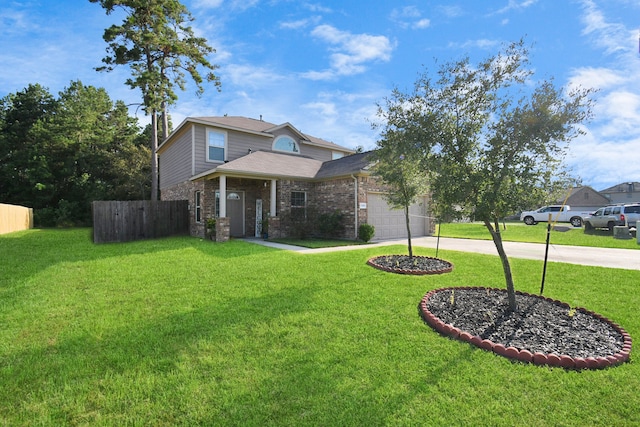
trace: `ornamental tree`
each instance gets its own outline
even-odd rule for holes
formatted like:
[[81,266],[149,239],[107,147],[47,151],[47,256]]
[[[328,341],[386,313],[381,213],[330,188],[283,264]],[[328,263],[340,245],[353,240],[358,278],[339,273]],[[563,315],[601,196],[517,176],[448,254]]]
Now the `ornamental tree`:
[[420,75],[410,93],[394,92],[389,104],[402,114],[391,114],[392,118],[401,117],[405,120],[388,121],[396,133],[406,136],[392,139],[420,154],[423,172],[428,173],[434,208],[438,214],[456,218],[471,218],[482,222],[490,234],[501,260],[507,288],[510,309],[516,310],[515,290],[509,261],[503,245],[499,224],[500,219],[524,206],[534,204],[567,183],[567,174],[563,161],[570,141],[583,132],[580,124],[591,117],[591,90],[557,88],[552,80],[532,81],[533,72],[528,67],[528,52],[522,40],[506,47],[499,53],[473,66],[467,58],[441,65],[433,81],[427,70]]
[[406,100],[404,95],[395,89],[392,98],[388,99],[385,106],[378,105],[378,116],[384,119],[383,124],[374,124],[373,128],[382,127],[381,138],[376,144],[376,150],[371,153],[371,160],[375,162],[373,173],[378,176],[390,187],[384,198],[393,209],[403,209],[407,233],[407,243],[409,256],[413,257],[411,226],[411,219],[409,213],[409,207],[417,201],[418,197],[426,194],[428,190],[428,175],[422,167],[422,159],[421,154],[425,152],[418,149],[424,146],[419,138],[424,138],[424,129],[420,127],[420,132],[413,134],[414,125],[419,118],[411,116],[412,112],[404,108]]

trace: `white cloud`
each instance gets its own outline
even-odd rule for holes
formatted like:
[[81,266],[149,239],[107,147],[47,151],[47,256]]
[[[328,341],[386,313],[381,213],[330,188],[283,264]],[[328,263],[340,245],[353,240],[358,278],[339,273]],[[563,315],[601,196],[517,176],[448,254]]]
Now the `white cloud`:
[[330,56],[331,66],[329,70],[321,71],[310,71],[301,76],[314,80],[324,80],[339,76],[352,75],[362,73],[367,70],[366,63],[380,61],[386,62],[390,60],[393,46],[388,37],[365,34],[353,34],[349,32],[339,30],[331,25],[319,25],[310,34],[316,38],[327,43],[332,47],[328,48],[333,52]]
[[621,24],[607,22],[606,18],[602,12],[592,0],[584,0],[582,3],[584,11],[582,20],[585,25],[583,34],[592,36],[592,41],[600,47],[604,48],[607,53],[623,52],[628,51],[629,41],[634,39],[634,33],[628,30]]
[[430,26],[430,20],[426,18],[422,18],[422,14],[418,8],[414,6],[409,6],[399,9],[393,9],[391,13],[390,18],[393,22],[397,23],[401,28],[422,29],[426,28]]
[[509,0],[507,6],[504,7],[495,12],[497,14],[502,14],[512,10],[520,10],[525,9],[531,6],[537,2],[537,0]]
[[338,116],[337,111],[336,104],[328,102],[311,102],[302,105],[302,107],[315,113],[320,114],[325,117],[330,117],[334,118]]
[[322,18],[319,16],[313,16],[315,17],[308,18],[292,21],[284,21],[279,24],[280,28],[285,29],[293,29],[293,30],[307,27],[311,25],[315,25],[319,23]]
[[260,0],[233,0],[229,1],[219,0],[194,0],[192,5],[196,8],[207,9],[219,9],[223,7],[231,10],[238,11],[243,11],[251,8],[257,5]]
[[221,73],[226,81],[234,85],[251,88],[263,88],[276,84],[285,78],[277,71],[261,67],[243,64],[231,64],[221,68]]
[[218,8],[223,4],[223,0],[196,0],[193,2],[193,6],[197,8],[213,9]]
[[459,6],[438,6],[438,10],[444,15],[447,17],[451,18],[455,17],[462,16],[464,13],[463,9]]
[[320,4],[315,4],[307,3],[303,5],[305,6],[304,7],[313,12],[328,13],[332,13],[333,11],[332,9],[324,6]]
[[0,26],[6,34],[10,34],[14,35],[23,33],[25,31],[31,31],[36,29],[36,25],[28,19],[28,13],[23,11],[6,9],[4,10],[0,10]]
[[612,69],[601,67],[584,67],[573,70],[572,74],[569,80],[568,86],[573,88],[574,87],[593,88],[599,90],[609,90],[620,86],[630,81],[630,75],[619,70]]
[[412,28],[415,29],[422,29],[426,28],[430,26],[430,20],[425,18],[423,19],[421,19],[414,23],[413,22]]
[[640,80],[634,31],[626,28],[622,24],[608,22],[607,17],[593,0],[584,0],[582,21],[584,25],[583,34],[593,41],[595,47],[611,55],[611,62],[608,66],[579,68],[574,70],[568,82],[569,88],[578,86],[600,89],[594,96],[595,102],[593,109],[594,119],[585,126],[587,134],[579,137],[571,145],[568,162],[583,179],[584,183],[600,190],[624,181],[640,181],[640,169],[636,160],[640,158]]
[[483,39],[478,39],[476,40],[468,40],[464,42],[460,43],[449,43],[449,47],[451,48],[467,50],[472,48],[476,48],[488,50],[493,50],[496,46],[500,46],[501,42],[497,40]]

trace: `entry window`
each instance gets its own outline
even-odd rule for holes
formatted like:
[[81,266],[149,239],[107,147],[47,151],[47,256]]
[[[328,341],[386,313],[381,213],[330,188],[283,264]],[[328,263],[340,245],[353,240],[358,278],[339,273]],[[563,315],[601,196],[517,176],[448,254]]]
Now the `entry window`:
[[217,189],[215,192],[215,217],[218,218],[220,217],[220,193]]
[[275,139],[273,146],[273,151],[281,151],[293,153],[299,153],[299,148],[297,142],[289,136],[280,136]]
[[307,196],[306,192],[300,191],[291,191],[291,212],[292,218],[300,220],[305,219],[307,214],[306,210],[307,204]]
[[227,137],[226,133],[209,129],[207,132],[207,161],[216,162],[224,162],[226,159],[226,143]]
[[196,190],[195,195],[195,221],[198,223],[202,222],[202,218],[201,199],[201,192]]

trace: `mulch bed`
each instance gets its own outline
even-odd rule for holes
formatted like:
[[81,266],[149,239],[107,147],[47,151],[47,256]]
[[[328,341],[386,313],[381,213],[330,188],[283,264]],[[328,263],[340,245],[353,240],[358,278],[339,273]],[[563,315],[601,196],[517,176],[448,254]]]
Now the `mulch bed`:
[[541,365],[559,366],[569,369],[593,369],[614,366],[629,360],[631,348],[631,336],[618,325],[600,315],[581,308],[571,308],[568,304],[535,295],[517,292],[516,298],[518,306],[514,312],[508,309],[506,289],[457,287],[434,290],[425,295],[418,307],[421,315],[425,322],[444,335],[459,339],[509,358]]
[[453,271],[453,264],[445,260],[437,258],[422,256],[415,256],[411,257],[407,255],[384,255],[370,258],[367,264],[380,270],[400,274],[422,275],[447,273]]

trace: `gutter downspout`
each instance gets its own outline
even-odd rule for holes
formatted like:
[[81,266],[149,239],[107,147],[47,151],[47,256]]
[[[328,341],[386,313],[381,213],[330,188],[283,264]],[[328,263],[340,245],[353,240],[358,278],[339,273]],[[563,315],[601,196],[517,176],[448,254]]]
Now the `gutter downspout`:
[[358,237],[358,210],[359,206],[358,199],[358,181],[357,177],[352,174],[351,175],[351,176],[354,180],[355,185],[354,186],[354,193],[355,207],[354,214],[355,230],[354,228],[355,235],[355,239],[359,238]]

